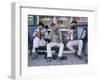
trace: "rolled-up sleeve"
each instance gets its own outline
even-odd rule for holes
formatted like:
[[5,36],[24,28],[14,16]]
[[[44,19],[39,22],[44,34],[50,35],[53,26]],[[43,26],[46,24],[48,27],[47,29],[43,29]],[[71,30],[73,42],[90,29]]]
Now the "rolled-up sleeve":
[[35,37],[37,32],[37,29],[36,29],[33,34],[33,37]]

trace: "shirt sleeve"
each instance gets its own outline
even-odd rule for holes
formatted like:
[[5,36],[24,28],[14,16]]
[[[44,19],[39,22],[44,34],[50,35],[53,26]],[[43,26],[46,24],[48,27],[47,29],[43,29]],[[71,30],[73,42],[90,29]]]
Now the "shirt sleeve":
[[33,34],[33,37],[35,37],[38,30],[36,28]]

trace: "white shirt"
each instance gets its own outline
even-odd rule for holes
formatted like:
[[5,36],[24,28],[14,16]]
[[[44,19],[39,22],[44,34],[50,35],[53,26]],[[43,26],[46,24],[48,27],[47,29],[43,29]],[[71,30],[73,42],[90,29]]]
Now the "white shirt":
[[[42,33],[44,33],[45,37],[48,37],[48,31],[45,29],[41,30]],[[39,32],[39,28],[35,29],[35,30],[33,34],[33,37],[35,37],[36,33]]]

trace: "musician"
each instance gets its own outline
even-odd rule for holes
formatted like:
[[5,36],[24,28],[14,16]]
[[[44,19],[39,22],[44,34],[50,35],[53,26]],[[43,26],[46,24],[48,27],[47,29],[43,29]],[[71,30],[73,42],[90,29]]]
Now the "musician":
[[47,60],[48,62],[52,60],[52,57],[51,48],[55,46],[59,47],[59,51],[57,59],[59,59],[60,60],[62,56],[64,46],[62,42],[62,38],[61,33],[58,27],[55,27],[57,26],[53,23],[51,23],[50,27],[51,25],[51,30],[49,38],[50,38],[50,43],[47,44]]
[[45,40],[44,39],[45,30],[44,29],[44,25],[43,24],[39,24],[37,27],[37,28],[33,34],[34,39],[33,40],[33,48],[32,53],[33,59],[37,58],[38,52],[38,47],[41,46],[45,46],[46,44]]
[[[80,59],[78,60],[82,60],[81,53],[82,55],[83,42],[79,37],[78,39],[77,26],[77,22],[76,21],[72,21],[71,26],[71,30],[73,30],[73,38],[67,42],[66,46],[72,51],[75,55],[76,56]],[[75,45],[79,47],[76,48],[72,47]]]

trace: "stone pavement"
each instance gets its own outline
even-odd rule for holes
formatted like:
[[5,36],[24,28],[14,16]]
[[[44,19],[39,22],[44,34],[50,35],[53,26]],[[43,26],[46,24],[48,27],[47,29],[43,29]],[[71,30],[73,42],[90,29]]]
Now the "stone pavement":
[[39,57],[36,59],[32,59],[32,56],[28,54],[28,66],[45,66],[58,65],[73,65],[82,64],[86,64],[89,62],[86,62],[86,59],[88,59],[86,55],[85,57],[82,53],[82,60],[80,60],[76,57],[75,56],[74,54],[70,53],[64,53],[63,55],[67,57],[67,60],[63,60],[59,61],[57,60],[53,60],[50,62],[46,62],[46,59],[44,57],[46,56],[42,54],[37,56]]

